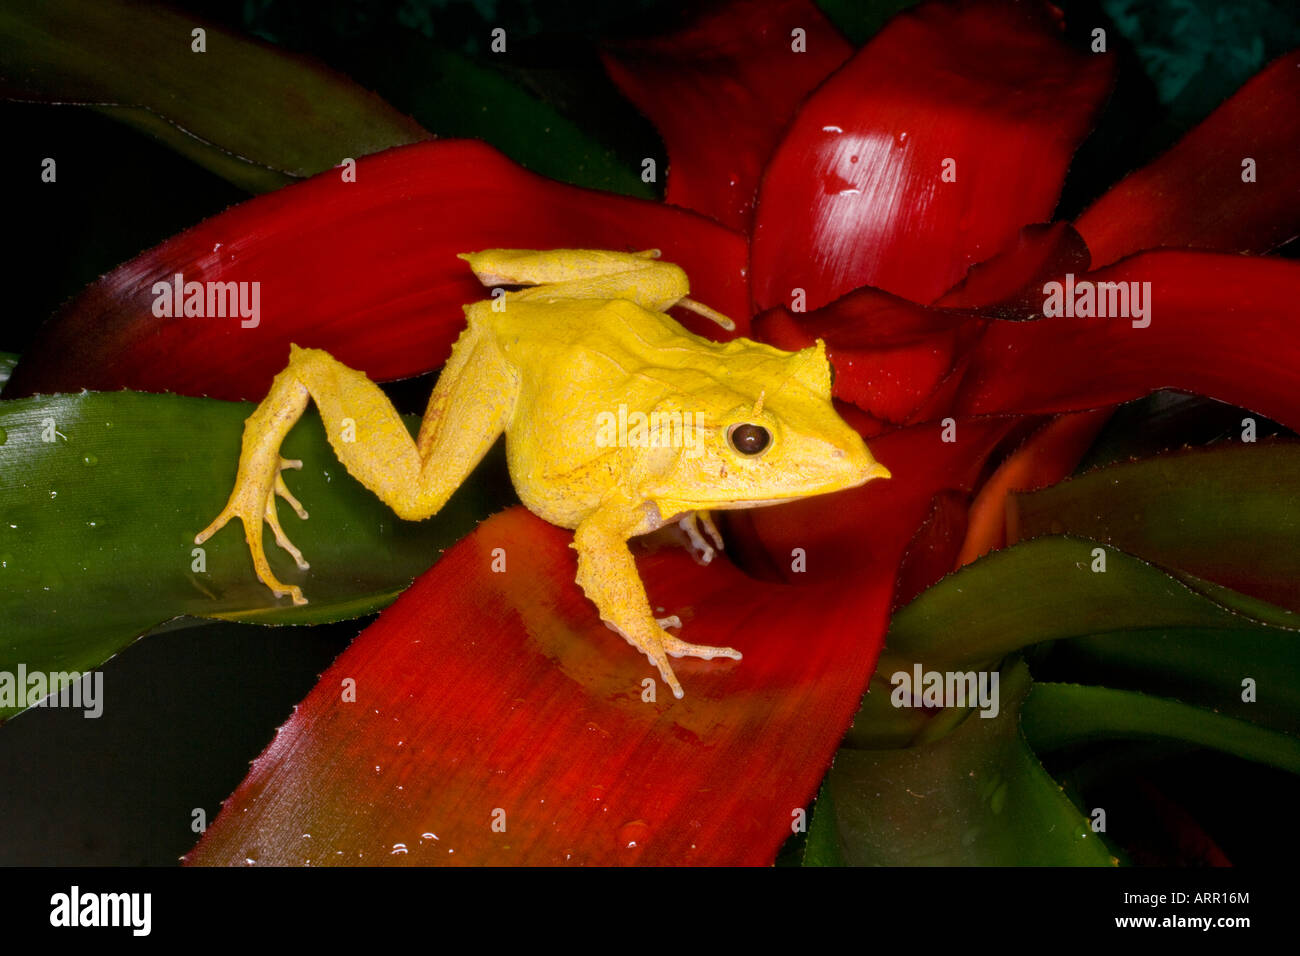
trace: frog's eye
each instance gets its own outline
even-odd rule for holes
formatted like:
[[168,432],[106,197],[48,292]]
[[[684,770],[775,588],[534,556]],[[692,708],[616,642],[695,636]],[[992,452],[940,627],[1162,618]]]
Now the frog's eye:
[[769,447],[771,440],[771,433],[763,426],[751,423],[741,423],[733,425],[728,429],[727,438],[729,443],[735,451],[742,455],[752,457],[761,454]]

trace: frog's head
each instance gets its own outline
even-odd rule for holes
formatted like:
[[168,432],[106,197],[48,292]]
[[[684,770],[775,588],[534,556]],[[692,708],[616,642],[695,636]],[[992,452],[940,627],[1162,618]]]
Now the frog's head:
[[725,345],[719,385],[713,396],[715,406],[702,427],[696,430],[697,444],[679,459],[676,481],[694,490],[702,506],[718,508],[754,507],[857,487],[875,478],[890,478],[889,470],[875,460],[860,435],[837,414],[831,402],[831,371],[823,342],[793,354],[741,338]]

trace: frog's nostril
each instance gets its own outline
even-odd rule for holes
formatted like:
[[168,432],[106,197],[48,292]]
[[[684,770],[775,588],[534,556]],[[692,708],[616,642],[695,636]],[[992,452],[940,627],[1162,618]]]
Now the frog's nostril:
[[831,455],[835,458],[840,459],[844,458],[846,454],[844,450],[839,448],[834,448]]

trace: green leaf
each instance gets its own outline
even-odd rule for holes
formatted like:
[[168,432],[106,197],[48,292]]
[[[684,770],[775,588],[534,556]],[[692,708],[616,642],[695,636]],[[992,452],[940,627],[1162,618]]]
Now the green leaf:
[[[0,6],[0,87],[12,98],[89,105],[157,137],[211,171],[250,191],[266,191],[333,167],[347,157],[354,158],[394,146],[431,138],[420,126],[371,93],[321,65],[164,7],[113,0],[49,0]],[[193,29],[206,30],[206,52],[193,52]]]
[[4,352],[0,352],[0,392],[2,392],[4,386],[8,381],[19,359],[19,355],[15,353]]
[[853,749],[884,749],[907,746],[919,742],[932,721],[932,714],[924,709],[898,708],[890,703],[891,686],[885,675],[910,666],[912,662],[899,660],[886,651],[881,656],[853,722],[841,745]]
[[1243,417],[1256,418],[1258,439],[1286,434],[1286,430],[1275,422],[1211,398],[1172,390],[1157,390],[1147,396],[1119,405],[1074,472],[1078,475],[1120,461],[1145,458],[1189,446],[1202,446],[1241,435]]
[[[651,200],[660,198],[657,188],[642,181],[639,166],[621,159],[615,151],[546,102],[523,90],[506,76],[463,55],[428,45],[411,89],[404,98],[421,121],[441,137],[472,138],[486,141],[532,172],[563,182]],[[648,147],[659,150],[657,141]]]
[[[1113,865],[1111,853],[1035,757],[1020,731],[1020,706],[1031,684],[1027,666],[1019,660],[1001,675],[1001,711],[994,719],[971,715],[944,739],[916,747],[879,751],[841,750],[827,778],[826,788],[833,801],[838,848],[849,865]],[[824,825],[814,814],[814,828]],[[827,858],[819,852],[816,862]]]
[[[0,91],[14,98],[84,104],[155,137],[227,180],[253,192],[268,191],[335,166],[343,160],[430,138],[427,127],[440,136],[478,138],[490,143],[529,169],[561,181],[648,199],[659,198],[655,187],[642,181],[639,169],[551,105],[526,91],[498,70],[404,33],[386,62],[368,62],[370,72],[422,121],[422,126],[373,93],[319,63],[177,12],[107,0],[53,0],[26,8],[0,11]],[[206,29],[207,53],[193,53],[191,30]]]
[[834,803],[828,784],[824,781],[813,808],[803,855],[802,866],[826,867],[843,866],[845,862],[840,848]]
[[918,0],[853,0],[817,0],[817,6],[854,45],[862,45],[872,37],[896,14],[918,4]]
[[[46,396],[0,402],[0,618],[6,624],[0,647],[0,670],[86,671],[96,667],[142,633],[180,614],[283,625],[355,618],[387,605],[447,547],[508,498],[503,489],[468,481],[436,517],[420,523],[399,521],[374,495],[352,479],[331,452],[318,417],[309,412],[285,440],[283,455],[303,460],[303,470],[286,472],[286,482],[311,515],[303,522],[283,502],[278,510],[286,533],[313,566],[304,573],[270,539],[266,549],[273,570],[283,581],[301,584],[309,603],[297,608],[274,596],[255,576],[239,521],[232,522],[197,550],[192,539],[222,509],[233,485],[244,420],[254,407],[250,404],[122,391]],[[24,708],[0,706],[0,721]],[[201,551],[206,568],[195,571],[196,551]]]
[[1184,742],[1215,749],[1243,759],[1266,764],[1294,773],[1300,773],[1300,737],[1272,730],[1176,701],[1107,688],[1058,683],[1036,683],[1024,705],[1023,724],[1026,736],[1036,751],[1046,752],[1074,744],[1098,740],[1127,739]]
[[[1130,555],[1087,539],[1050,535],[990,554],[937,583],[895,615],[886,643],[887,651],[896,658],[922,662],[928,669],[996,661],[1012,651],[1045,641],[1116,631],[1155,628],[1201,628],[1217,631],[1263,626],[1300,629],[1300,615],[1188,576],[1174,576]],[[1097,549],[1104,553],[1105,572],[1095,571]]]
[[[876,676],[844,746],[898,746],[942,736],[952,719],[949,710],[917,718],[919,711],[894,709],[888,705],[889,686],[883,676],[922,662],[926,670],[983,666],[1019,649],[1054,641],[1045,658],[1054,674],[1171,697],[1286,732],[1300,732],[1300,615],[1188,575],[1172,575],[1132,556],[1086,539],[1049,535],[989,555],[941,581],[895,615]],[[1242,701],[1242,679],[1250,677],[1258,684],[1257,702]],[[1093,571],[1097,547],[1105,553],[1105,572]]]
[[1300,612],[1300,511],[1294,504],[1300,497],[1300,441],[1272,440],[1258,443],[1225,443],[1112,465],[1039,491],[1008,497],[1008,536],[1013,540],[1066,532],[1093,538],[1166,567],[1175,568],[1284,607]]
[[[1238,626],[1229,628],[1164,628],[1096,634],[1053,645],[1049,659],[1053,674],[1068,674],[1072,680],[1169,697],[1289,733],[1300,734],[1300,634],[1279,628]],[[1248,677],[1256,682],[1256,700],[1243,702],[1243,680]]]

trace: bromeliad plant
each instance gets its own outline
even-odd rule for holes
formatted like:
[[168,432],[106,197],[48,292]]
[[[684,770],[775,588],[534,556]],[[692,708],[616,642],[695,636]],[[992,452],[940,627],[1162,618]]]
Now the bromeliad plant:
[[[4,391],[6,504],[31,542],[3,601],[17,627],[12,659],[51,670],[92,667],[139,634],[178,614],[296,624],[361,615],[419,577],[338,659],[277,734],[189,859],[195,863],[769,863],[804,822],[807,803],[824,779],[803,862],[1112,863],[1135,834],[1108,835],[1079,790],[1099,765],[1089,741],[1134,739],[1208,748],[1300,773],[1298,447],[1288,439],[1259,441],[1271,419],[1290,429],[1300,422],[1300,334],[1294,316],[1300,265],[1264,254],[1300,233],[1300,192],[1287,165],[1300,141],[1300,53],[1276,60],[1154,163],[1125,177],[1072,222],[1051,221],[1071,158],[1094,125],[1113,83],[1114,55],[1066,42],[1059,12],[1040,2],[929,2],[897,16],[857,50],[807,1],[724,3],[668,35],[606,44],[608,75],[661,132],[671,161],[664,204],[566,185],[529,173],[481,141],[435,139],[338,79],[296,64],[319,99],[292,123],[331,132],[290,163],[276,144],[308,139],[211,123],[207,139],[238,135],[256,164],[180,144],[242,184],[272,188],[261,174],[303,175],[375,152],[202,221],[100,279],[50,321]],[[235,534],[191,558],[192,537],[229,492],[243,419],[297,344],[322,348],[379,380],[436,369],[462,326],[461,305],[483,296],[455,254],[489,247],[659,249],[693,278],[693,296],[738,320],[738,333],[791,349],[826,340],[840,409],[895,477],[835,496],[731,517],[726,560],[701,569],[677,548],[644,554],[639,567],[653,603],[682,618],[694,640],[742,649],[741,665],[678,661],[686,699],[646,699],[643,662],[600,626],[576,585],[569,536],[516,507],[486,519],[421,576],[437,552],[495,506],[472,486],[445,521],[403,526],[345,476],[316,425],[298,428],[284,453],[305,463],[294,490],[313,515],[290,533],[313,562],[306,608],[271,607]],[[1134,426],[1106,428],[1117,407],[1161,388],[1195,393],[1248,409],[1231,440],[1127,462]],[[155,286],[180,281],[260,282],[262,309],[256,324],[159,316]],[[1001,692],[972,709],[930,694],[927,674],[976,673]],[[148,504],[96,523],[103,490],[166,473]],[[64,586],[106,610],[95,633],[67,634],[56,617]],[[55,579],[37,543],[75,537],[88,555],[80,580]],[[271,50],[214,30],[236,62],[215,72],[281,62]],[[179,128],[211,118],[165,100],[148,104]],[[129,77],[109,77],[96,102],[136,102]],[[195,441],[176,449],[155,428],[184,417]],[[1063,793],[1035,755],[1057,755],[1071,793]],[[164,37],[178,21],[161,13],[136,35]],[[1138,430],[1165,421],[1140,402]],[[1085,458],[1101,467],[1062,483]],[[39,440],[51,418],[63,443]],[[27,80],[61,99],[55,80]]]

